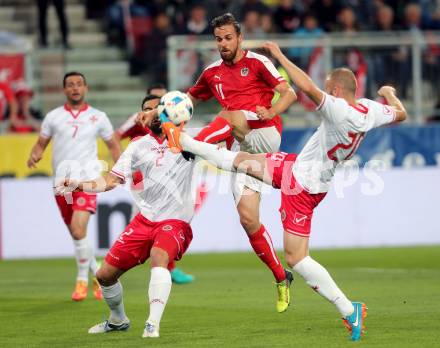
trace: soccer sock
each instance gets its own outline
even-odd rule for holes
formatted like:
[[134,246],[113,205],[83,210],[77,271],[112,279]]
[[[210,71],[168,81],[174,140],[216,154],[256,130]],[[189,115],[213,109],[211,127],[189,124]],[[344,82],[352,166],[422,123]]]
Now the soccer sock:
[[181,133],[180,138],[180,143],[184,150],[191,152],[207,160],[212,162],[219,168],[230,171],[234,171],[233,162],[238,153],[229,151],[224,148],[218,148],[217,145],[213,145],[195,140],[185,133]]
[[93,248],[88,241],[89,256],[90,262],[89,268],[93,275],[94,276],[96,277],[96,273],[99,267],[98,268],[98,263],[95,256],[94,257],[94,252]]
[[88,282],[88,274],[90,262],[88,239],[84,238],[79,240],[73,240],[78,271],[77,276],[77,280]]
[[253,234],[249,236],[250,243],[258,257],[270,268],[277,282],[281,282],[286,278],[284,269],[274,249],[272,241],[270,236],[262,223],[259,230]]
[[195,138],[196,140],[212,144],[214,144],[222,141],[229,137],[232,132],[232,128],[229,122],[225,119],[221,117],[216,117],[212,122],[202,129],[199,133]]
[[352,314],[354,310],[352,303],[348,300],[342,291],[338,287],[326,269],[321,265],[309,256],[307,256],[299,262],[293,267],[293,270],[299,273],[310,287],[336,306],[338,310],[344,318]]
[[176,261],[172,260],[168,263],[167,269],[171,272],[175,269],[176,265],[175,266],[175,262]]
[[157,325],[159,325],[163,313],[170,293],[172,284],[170,272],[166,268],[160,267],[153,267],[151,270],[151,275],[148,292],[150,308],[150,313],[147,321]]
[[122,285],[119,280],[113,285],[109,286],[105,286],[101,285],[103,296],[105,300],[111,311],[109,321],[116,324],[122,322],[127,318],[125,313],[123,301],[123,290]]

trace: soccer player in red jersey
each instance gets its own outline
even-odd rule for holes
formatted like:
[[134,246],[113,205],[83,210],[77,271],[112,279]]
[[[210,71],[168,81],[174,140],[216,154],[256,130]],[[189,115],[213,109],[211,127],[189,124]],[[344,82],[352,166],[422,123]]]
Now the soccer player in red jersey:
[[379,89],[378,94],[386,99],[388,106],[365,98],[357,100],[355,96],[357,87],[356,78],[352,71],[342,68],[333,70],[328,76],[325,85],[325,92],[319,89],[305,73],[285,57],[275,43],[268,42],[264,45],[280,62],[291,78],[293,83],[305,93],[317,106],[317,111],[323,119],[320,126],[298,155],[280,152],[263,154],[252,154],[245,152],[232,152],[193,139],[176,128],[174,134],[174,139],[185,150],[209,160],[224,170],[244,172],[281,190],[281,218],[284,229],[284,248],[286,261],[291,268],[302,276],[311,288],[335,305],[343,318],[344,323],[351,333],[351,339],[355,341],[359,340],[363,331],[366,314],[366,305],[360,302],[351,302],[339,288],[325,268],[309,256],[309,240],[312,218],[314,210],[326,195],[337,165],[353,156],[364,136],[371,129],[395,122],[400,122],[406,120],[406,111],[400,100],[396,97],[394,88],[386,85]]
[[[195,85],[187,91],[194,104],[215,97],[223,109],[215,119],[198,134],[195,139],[210,143],[216,143],[229,139],[232,135],[240,144],[240,149],[254,153],[277,152],[280,146],[282,125],[280,116],[296,99],[296,94],[267,57],[242,48],[243,38],[239,24],[232,14],[228,13],[215,18],[211,23],[218,50],[222,58],[207,67],[198,79]],[[290,301],[289,289],[291,273],[287,274],[274,250],[269,233],[261,223],[259,213],[261,182],[245,175],[235,175],[232,181],[232,189],[241,223],[255,252],[272,272],[276,280],[278,296],[277,312],[285,312]],[[271,105],[275,90],[281,95],[275,104]]]

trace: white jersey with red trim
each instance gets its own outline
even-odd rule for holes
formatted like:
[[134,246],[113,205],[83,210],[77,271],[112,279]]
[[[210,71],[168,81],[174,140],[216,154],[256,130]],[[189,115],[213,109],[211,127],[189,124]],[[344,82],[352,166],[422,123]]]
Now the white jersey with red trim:
[[142,215],[149,220],[155,222],[170,219],[177,219],[190,222],[194,214],[198,173],[194,168],[197,161],[188,161],[180,154],[171,153],[166,138],[162,141],[152,134],[148,134],[131,142],[112,169],[111,173],[126,181],[131,181],[133,173],[141,171],[143,180],[132,188],[132,193]]
[[105,141],[110,140],[113,134],[113,128],[106,114],[105,113],[86,104],[81,110],[72,110],[66,105],[57,108],[49,112],[44,119],[42,124],[40,135],[53,140],[52,149],[52,161],[53,171],[57,181],[67,177],[71,179],[82,180],[90,180],[100,176],[101,171],[107,168],[102,168],[102,163],[98,161],[97,150],[97,138],[100,137]]
[[356,105],[350,105],[343,99],[324,94],[323,99],[317,110],[322,117],[322,121],[320,125],[299,154],[292,169],[296,179],[302,187],[312,194],[327,192],[336,167],[341,162],[351,158],[359,146],[367,131],[393,122],[396,116],[393,108],[365,98],[358,100]]

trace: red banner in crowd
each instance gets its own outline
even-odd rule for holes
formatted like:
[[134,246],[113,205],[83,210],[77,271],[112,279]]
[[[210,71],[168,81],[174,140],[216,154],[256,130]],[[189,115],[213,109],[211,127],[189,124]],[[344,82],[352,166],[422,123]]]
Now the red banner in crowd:
[[17,81],[25,79],[25,59],[24,54],[3,54],[5,55],[0,54],[0,81],[8,82],[12,84]]

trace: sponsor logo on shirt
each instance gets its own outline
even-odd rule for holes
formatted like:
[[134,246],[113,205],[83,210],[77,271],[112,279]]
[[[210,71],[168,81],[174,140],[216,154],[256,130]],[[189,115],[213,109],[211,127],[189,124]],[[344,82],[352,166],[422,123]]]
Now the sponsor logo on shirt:
[[241,71],[241,76],[244,77],[248,76],[249,72],[249,68],[245,67],[246,68],[242,68]]

